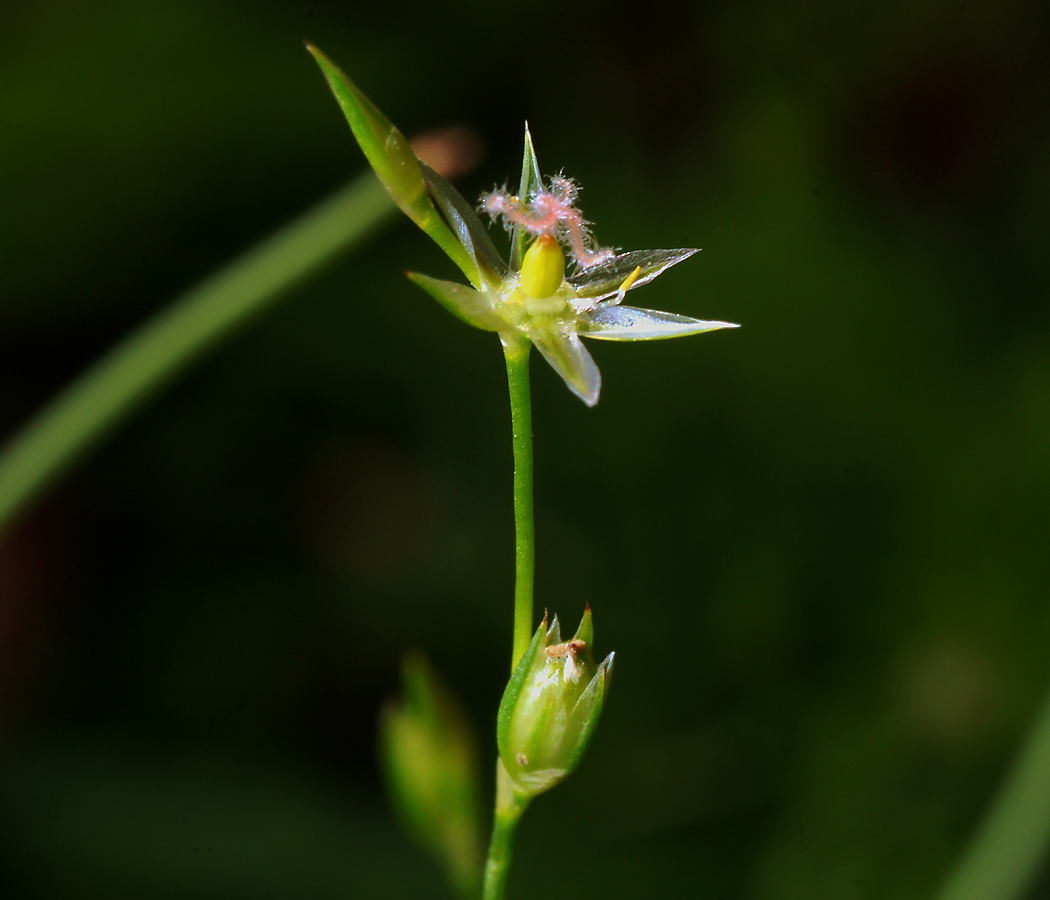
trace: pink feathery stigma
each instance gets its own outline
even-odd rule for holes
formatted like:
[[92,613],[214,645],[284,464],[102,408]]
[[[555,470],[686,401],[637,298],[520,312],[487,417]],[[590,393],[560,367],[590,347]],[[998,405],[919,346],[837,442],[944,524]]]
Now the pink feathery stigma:
[[577,264],[584,270],[612,257],[613,251],[606,249],[590,250],[592,240],[585,221],[574,205],[578,190],[570,179],[557,176],[551,178],[551,191],[539,190],[529,205],[525,205],[518,197],[509,195],[505,189],[492,192],[482,199],[483,208],[492,216],[501,216],[507,222],[537,235],[546,234],[563,238]]

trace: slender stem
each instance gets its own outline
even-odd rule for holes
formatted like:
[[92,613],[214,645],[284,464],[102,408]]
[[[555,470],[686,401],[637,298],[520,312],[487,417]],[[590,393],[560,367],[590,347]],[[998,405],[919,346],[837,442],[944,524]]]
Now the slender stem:
[[[533,498],[533,459],[529,362],[531,343],[527,338],[504,332],[501,336],[506,360],[512,420],[514,471],[514,504],[516,535],[516,567],[513,644],[511,668],[512,672],[527,649],[531,640],[534,572],[535,564]],[[511,861],[513,835],[528,801],[516,793],[501,760],[497,760],[497,784],[493,829],[484,872],[483,900],[503,900]]]
[[1008,776],[997,799],[964,857],[939,895],[939,900],[1009,900],[1023,895],[1046,856],[1050,837],[1050,696],[1048,696],[1011,772]]
[[512,853],[512,841],[518,822],[528,803],[528,799],[522,797],[516,793],[501,761],[497,761],[497,795],[493,830],[484,873],[483,900],[504,900]]
[[368,172],[174,302],[115,347],[24,426],[0,453],[0,534],[46,488],[148,397],[231,331],[276,298],[284,290],[361,239],[396,210],[374,175]]
[[524,338],[508,334],[502,334],[508,377],[512,419],[514,467],[514,503],[516,534],[516,570],[513,645],[511,671],[515,667],[527,648],[532,636],[533,614],[533,590],[535,563],[535,544],[533,502],[533,458],[530,387],[529,382],[529,357],[531,342]]

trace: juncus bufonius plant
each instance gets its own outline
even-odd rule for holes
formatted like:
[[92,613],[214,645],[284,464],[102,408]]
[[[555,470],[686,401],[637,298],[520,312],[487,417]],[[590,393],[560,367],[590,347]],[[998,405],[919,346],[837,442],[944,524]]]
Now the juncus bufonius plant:
[[[497,333],[504,347],[510,391],[515,466],[516,576],[512,672],[497,715],[497,796],[493,830],[483,874],[483,897],[488,900],[504,897],[513,831],[530,798],[562,781],[577,765],[596,727],[611,674],[613,655],[595,665],[591,610],[587,609],[574,639],[562,641],[557,616],[548,629],[547,616],[533,634],[534,536],[532,502],[532,437],[528,366],[529,352],[534,345],[574,393],[590,407],[598,401],[602,377],[580,337],[617,341],[666,339],[737,326],[626,305],[626,295],[696,253],[696,249],[618,251],[598,245],[578,205],[579,187],[563,174],[544,179],[526,126],[522,172],[517,194],[499,188],[482,197],[481,209],[510,232],[509,260],[500,255],[472,205],[447,181],[415,157],[406,139],[349,79],[318,50],[309,45],[370,164],[398,207],[437,243],[462,272],[469,285],[411,272],[409,277],[460,319],[479,329]],[[434,848],[448,845],[437,838],[448,833],[448,805],[422,802],[442,785],[462,783],[462,769],[443,775],[439,761],[413,762],[403,747],[386,747],[387,768],[400,805],[411,809],[414,829]],[[455,729],[433,710],[414,719],[413,730],[385,727],[384,740],[411,733],[420,747],[457,746],[449,736]],[[448,796],[470,796],[470,790],[446,792]],[[472,878],[460,875],[459,885],[472,885]],[[418,803],[405,792],[421,792]]]

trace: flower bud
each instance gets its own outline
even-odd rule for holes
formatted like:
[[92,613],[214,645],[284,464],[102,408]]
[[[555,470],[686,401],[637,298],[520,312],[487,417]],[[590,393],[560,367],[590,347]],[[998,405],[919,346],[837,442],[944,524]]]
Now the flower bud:
[[526,253],[522,263],[519,286],[523,294],[527,297],[541,299],[553,296],[561,286],[564,279],[565,257],[557,241],[549,233],[538,237]]
[[593,628],[591,614],[588,606],[574,639],[562,643],[557,616],[548,630],[546,615],[514,672],[503,695],[498,715],[498,741],[500,758],[518,793],[529,797],[546,790],[566,777],[579,763],[599,718],[613,663],[612,653],[597,667],[592,656]]

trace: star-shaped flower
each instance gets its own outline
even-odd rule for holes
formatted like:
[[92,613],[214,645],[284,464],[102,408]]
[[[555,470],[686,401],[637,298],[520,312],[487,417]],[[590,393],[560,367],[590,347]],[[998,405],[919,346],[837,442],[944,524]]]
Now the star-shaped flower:
[[[533,343],[575,394],[591,407],[598,401],[601,379],[597,366],[579,336],[612,341],[654,340],[701,333],[737,325],[622,305],[627,291],[643,285],[698,251],[694,249],[629,251],[620,254],[594,247],[586,224],[575,205],[576,189],[570,180],[559,176],[543,182],[527,126],[521,181],[516,197],[497,190],[482,200],[486,212],[505,221],[511,232],[510,263],[501,257],[475,211],[451,184],[415,157],[406,139],[349,79],[318,50],[308,45],[321,67],[364,153],[396,204],[440,246],[471,282],[470,286],[409,272],[409,277],[459,318],[478,328],[499,333],[504,342],[525,339]],[[567,276],[564,247],[572,255],[576,271]]]

